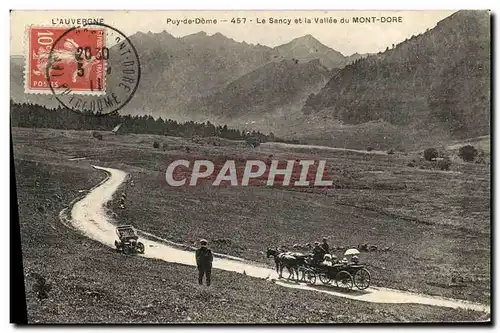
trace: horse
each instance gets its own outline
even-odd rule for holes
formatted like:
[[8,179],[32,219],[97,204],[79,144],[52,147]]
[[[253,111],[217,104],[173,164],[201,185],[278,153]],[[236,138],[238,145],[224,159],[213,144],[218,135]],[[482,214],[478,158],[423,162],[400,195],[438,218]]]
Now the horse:
[[293,252],[280,252],[276,249],[268,248],[266,254],[267,258],[272,256],[274,259],[277,273],[279,274],[279,278],[283,278],[282,277],[283,268],[286,267],[289,273],[288,280],[297,276],[297,280],[299,279],[299,275],[298,270],[301,265],[305,265],[306,258],[310,255],[305,255],[301,253]]

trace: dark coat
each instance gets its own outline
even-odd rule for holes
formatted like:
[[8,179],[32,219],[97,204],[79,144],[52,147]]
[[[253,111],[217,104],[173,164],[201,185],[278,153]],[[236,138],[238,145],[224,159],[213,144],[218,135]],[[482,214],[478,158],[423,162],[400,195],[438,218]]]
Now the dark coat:
[[321,246],[325,251],[326,253],[330,253],[330,249],[328,243],[324,242],[321,244]]
[[213,260],[213,256],[212,251],[208,248],[204,247],[200,247],[200,248],[196,250],[196,261],[198,268],[211,268]]
[[318,245],[314,247],[312,252],[313,256],[313,261],[317,263],[322,261],[324,256],[326,253],[323,248],[319,245]]

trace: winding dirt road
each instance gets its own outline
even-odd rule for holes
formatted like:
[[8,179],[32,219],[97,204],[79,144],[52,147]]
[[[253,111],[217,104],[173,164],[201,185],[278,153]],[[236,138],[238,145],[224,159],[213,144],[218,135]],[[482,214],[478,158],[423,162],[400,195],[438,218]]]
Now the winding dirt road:
[[[243,260],[239,258],[232,259],[215,256],[213,264],[213,268],[242,273],[254,277],[268,280],[285,287],[324,293],[336,296],[362,301],[378,303],[413,303],[452,308],[462,308],[489,313],[491,308],[487,305],[478,304],[463,300],[449,299],[406,292],[387,288],[371,287],[363,291],[342,292],[334,288],[321,285],[312,286],[305,284],[292,283],[284,280],[274,280],[278,277],[275,271],[263,265]],[[112,199],[114,193],[127,177],[127,173],[117,169],[94,166],[94,168],[107,172],[109,177],[95,187],[82,199],[74,203],[71,212],[71,217],[63,220],[65,224],[72,227],[88,237],[110,247],[114,248],[114,242],[116,238],[115,229],[112,219],[106,212],[105,204]],[[159,237],[142,237],[146,250],[142,257],[159,259],[170,262],[195,266],[195,260],[193,251],[184,250],[168,245],[164,242],[155,240]],[[62,211],[60,216],[64,215]]]

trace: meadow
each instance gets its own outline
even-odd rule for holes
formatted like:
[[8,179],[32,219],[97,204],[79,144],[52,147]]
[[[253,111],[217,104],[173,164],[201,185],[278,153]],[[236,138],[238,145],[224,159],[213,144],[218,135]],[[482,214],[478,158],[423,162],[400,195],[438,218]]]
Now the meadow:
[[[124,188],[127,198],[125,210],[120,208],[117,199],[112,206],[120,221],[167,239],[193,246],[199,238],[206,238],[214,251],[272,264],[264,255],[267,247],[312,242],[328,236],[330,246],[349,247],[367,243],[387,250],[362,253],[361,259],[371,269],[374,285],[490,303],[490,166],[455,161],[449,171],[423,170],[406,166],[409,160],[419,157],[417,152],[387,154],[280,147],[265,144],[253,149],[240,142],[220,140],[216,143],[191,141],[187,139],[149,135],[120,135],[104,134],[102,141],[94,139],[89,131],[64,131],[14,128],[12,132],[25,270],[42,272],[52,278],[58,287],[46,303],[40,306],[31,296],[29,306],[32,320],[51,321],[157,321],[226,321],[288,321],[359,321],[466,320],[478,317],[477,313],[413,305],[370,304],[300,291],[285,290],[271,283],[227,272],[216,272],[215,282],[226,287],[206,290],[195,285],[195,269],[151,260],[122,256],[67,229],[58,222],[57,213],[83,190],[97,184],[105,175],[92,169],[91,165],[106,166],[125,170],[131,174],[135,185]],[[243,187],[214,187],[206,182],[194,187],[168,187],[162,178],[169,162],[181,158],[229,159],[270,158],[279,159],[326,159],[334,186],[328,189],[255,186]],[[153,141],[161,142],[160,148],[153,148]],[[129,294],[138,302],[129,303]],[[335,252],[341,258],[342,250]]]

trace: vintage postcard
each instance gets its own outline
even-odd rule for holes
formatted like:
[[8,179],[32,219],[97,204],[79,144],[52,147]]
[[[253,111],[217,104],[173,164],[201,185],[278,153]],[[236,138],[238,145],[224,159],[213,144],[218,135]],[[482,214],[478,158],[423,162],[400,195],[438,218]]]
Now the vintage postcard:
[[19,323],[366,323],[491,323],[491,96],[491,12],[483,10],[347,11],[314,10],[306,11],[13,11],[10,15],[10,109],[13,169],[12,201],[18,202],[11,221],[11,253],[19,270],[11,280],[11,296],[21,300],[13,321]]

